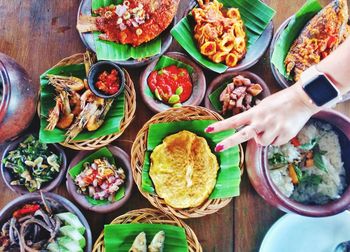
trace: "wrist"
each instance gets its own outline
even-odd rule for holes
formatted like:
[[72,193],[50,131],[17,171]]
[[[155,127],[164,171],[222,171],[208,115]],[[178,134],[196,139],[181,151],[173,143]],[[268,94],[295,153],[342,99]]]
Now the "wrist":
[[301,106],[311,113],[312,114],[314,114],[320,111],[321,109],[322,108],[318,106],[313,103],[313,102],[304,90],[301,82],[299,81],[289,88],[292,95],[292,99],[294,99],[295,100],[297,104],[295,105]]

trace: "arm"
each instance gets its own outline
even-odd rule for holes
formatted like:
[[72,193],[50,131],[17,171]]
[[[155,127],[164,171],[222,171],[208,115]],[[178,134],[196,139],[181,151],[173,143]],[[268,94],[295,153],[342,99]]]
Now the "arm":
[[[301,82],[297,82],[292,86],[274,94],[266,98],[258,105],[247,111],[222,121],[210,125],[206,130],[207,133],[222,131],[231,128],[242,128],[237,133],[221,142],[216,146],[216,151],[222,151],[228,148],[254,138],[259,145],[281,145],[286,143],[297,134],[313,114],[317,113],[321,108],[309,102],[309,98],[302,88]],[[342,94],[350,91],[350,38],[349,38],[331,54],[318,64],[318,69],[323,72],[335,83]]]

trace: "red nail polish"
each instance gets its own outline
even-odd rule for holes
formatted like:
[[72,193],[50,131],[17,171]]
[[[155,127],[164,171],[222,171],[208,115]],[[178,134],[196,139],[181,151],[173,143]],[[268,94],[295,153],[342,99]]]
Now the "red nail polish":
[[224,149],[224,145],[219,144],[219,146],[218,144],[215,148],[215,152],[220,152]]
[[206,128],[205,131],[207,133],[213,132],[214,131],[214,127],[210,126]]

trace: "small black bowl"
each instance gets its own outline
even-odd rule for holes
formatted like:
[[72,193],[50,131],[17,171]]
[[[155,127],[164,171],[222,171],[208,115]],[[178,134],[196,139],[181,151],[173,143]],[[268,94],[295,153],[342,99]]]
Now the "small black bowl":
[[[107,99],[116,97],[123,92],[125,84],[125,74],[124,72],[117,64],[110,61],[99,61],[92,66],[88,74],[88,84],[90,89],[96,96]],[[111,72],[114,68],[118,71],[120,82],[120,86],[119,91],[112,95],[107,95],[103,92],[99,90],[95,87],[95,82],[96,84],[99,75],[104,71]]]

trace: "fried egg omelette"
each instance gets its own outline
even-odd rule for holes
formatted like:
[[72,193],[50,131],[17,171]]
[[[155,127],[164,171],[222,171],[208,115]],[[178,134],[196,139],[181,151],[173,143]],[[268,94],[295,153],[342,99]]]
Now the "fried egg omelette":
[[154,184],[157,195],[164,199],[169,206],[180,209],[196,207],[201,205],[209,196],[215,187],[217,175],[219,169],[219,165],[216,156],[212,153],[206,140],[189,131],[184,130],[172,135],[168,136],[164,139],[162,144],[158,145],[152,152],[151,157],[150,176]]

